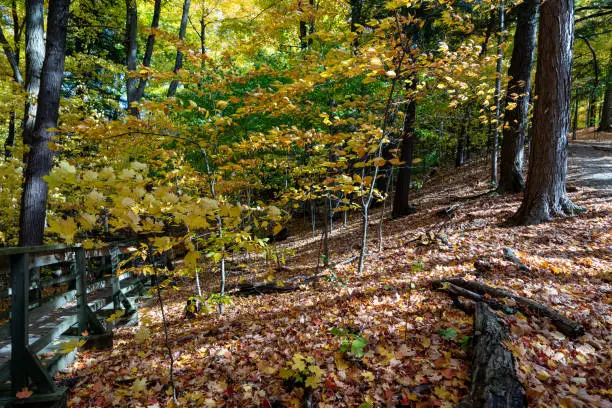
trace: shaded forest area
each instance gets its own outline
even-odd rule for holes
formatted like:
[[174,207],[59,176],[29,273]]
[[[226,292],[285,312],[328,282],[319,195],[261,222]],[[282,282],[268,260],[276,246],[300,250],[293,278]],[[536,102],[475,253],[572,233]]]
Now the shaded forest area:
[[[343,407],[520,406],[612,407],[610,389],[612,145],[612,4],[597,0],[497,1],[271,0],[0,0],[0,143],[0,247],[27,247],[58,243],[79,244],[88,251],[130,242],[133,258],[151,262],[121,262],[121,270],[155,277],[135,326],[115,329],[112,350],[83,350],[81,341],[62,347],[67,353],[79,348],[75,363],[58,374],[54,381],[69,388],[67,406]],[[43,392],[33,385],[10,395],[23,403]],[[11,275],[0,276],[0,289],[7,290]],[[41,277],[50,279],[57,272],[41,268]],[[155,264],[155,256],[171,257],[162,265]]]

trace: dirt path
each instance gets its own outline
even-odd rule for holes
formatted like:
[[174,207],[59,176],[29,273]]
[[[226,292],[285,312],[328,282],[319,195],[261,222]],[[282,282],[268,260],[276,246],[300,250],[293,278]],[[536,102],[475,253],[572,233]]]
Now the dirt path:
[[569,147],[568,172],[569,180],[578,187],[591,187],[591,188],[612,190],[612,141],[603,141],[585,140],[581,141],[570,142]]

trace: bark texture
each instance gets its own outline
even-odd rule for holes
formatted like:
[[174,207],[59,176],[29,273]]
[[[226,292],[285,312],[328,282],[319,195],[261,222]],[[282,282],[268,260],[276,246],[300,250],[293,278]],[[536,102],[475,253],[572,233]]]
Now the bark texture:
[[37,110],[37,99],[39,94],[40,86],[41,73],[45,56],[44,25],[44,0],[26,0],[26,27],[25,38],[26,42],[25,55],[25,88],[28,98],[25,105],[24,114],[23,142],[27,145],[31,145]]
[[66,46],[66,35],[70,0],[51,0],[49,4],[48,25],[46,45],[46,52],[42,70],[38,100],[38,109],[31,144],[31,150],[27,158],[24,183],[21,204],[19,246],[41,245],[43,242],[48,186],[43,177],[49,174],[53,163],[53,153],[48,145],[54,135],[48,129],[57,127],[61,87],[63,76]]
[[[179,31],[179,38],[181,41],[184,40],[186,32],[187,24],[189,16],[190,0],[184,0],[182,12],[182,16]],[[182,51],[178,48],[175,62],[174,71],[175,75],[182,68],[183,64],[183,55]],[[171,81],[167,94],[168,98],[174,96],[178,87],[179,81],[175,79]],[[204,28],[202,26],[202,33],[204,32]]]
[[516,376],[514,358],[512,354],[506,347],[503,342],[508,339],[508,333],[505,324],[500,321],[495,313],[482,301],[475,304],[472,370],[472,383],[469,396],[470,406],[474,408],[519,408],[526,407],[526,398],[522,387]]
[[599,126],[599,131],[608,132],[612,132],[612,49],[609,61],[608,66],[606,81],[606,87],[603,104],[601,112],[601,118]]
[[[19,19],[16,0],[11,1],[11,11],[13,27],[13,39],[14,47],[11,47],[3,33],[1,26],[0,29],[0,44],[2,44],[4,51],[13,72],[13,78],[19,85],[23,86],[23,77],[19,67],[20,59],[20,39],[23,25],[20,24]],[[16,113],[14,109],[11,109],[9,113],[9,121],[7,138],[6,138],[4,146],[4,154],[6,158],[11,157],[13,148],[15,143],[16,131]]]
[[530,164],[526,189],[521,206],[513,218],[514,222],[524,225],[536,224],[546,221],[555,216],[573,214],[578,208],[570,201],[566,191],[567,159],[567,139],[570,126],[570,95],[573,33],[574,29],[573,0],[548,0],[540,6],[539,38],[547,40],[538,42],[538,58],[534,92],[537,97],[534,108],[533,133],[529,159]]
[[13,73],[13,79],[21,85],[23,81],[19,67],[19,63],[18,58],[8,42],[1,27],[0,28],[0,44],[1,44],[12,71]]
[[15,141],[16,127],[16,113],[13,109],[9,113],[9,117],[8,134],[4,144],[4,156],[7,158],[11,157]]
[[136,72],[138,47],[137,38],[137,33],[138,17],[136,0],[126,0],[126,32],[127,36],[126,41],[126,52],[127,78],[126,82],[127,88],[127,108],[130,113],[135,116],[139,116],[139,112],[137,107],[132,105],[138,101],[138,90],[136,85],[137,79],[135,76]]
[[[460,125],[460,129],[457,138],[457,142],[455,162],[455,167],[460,167],[464,164],[466,157],[466,149],[465,147],[468,129],[469,117],[467,113],[464,122]],[[469,109],[466,109],[466,112],[469,112]]]
[[491,180],[493,184],[498,184],[498,161],[499,139],[500,129],[501,107],[500,101],[501,83],[503,52],[502,46],[503,42],[503,36],[505,20],[504,0],[501,0],[499,8],[499,28],[497,48],[497,62],[496,73],[495,92],[494,97],[496,109],[495,110],[495,128],[492,137],[491,166]]
[[[156,38],[156,35],[154,31],[152,31],[147,38],[147,42],[145,52],[143,59],[143,67],[150,67],[154,47]],[[154,11],[151,24],[151,29],[156,30],[159,26],[159,22],[161,10],[161,0],[155,0],[154,7]],[[139,82],[136,96],[136,100],[139,100],[143,97],[147,82],[147,78],[142,78]]]
[[[404,114],[405,114],[402,129],[402,135],[400,147],[400,160],[404,163],[400,166],[396,183],[396,188],[393,205],[392,216],[395,218],[411,214],[415,211],[409,204],[409,195],[411,179],[414,140],[414,126],[416,118],[416,101],[412,98],[406,106]],[[412,79],[409,90],[414,90],[416,87],[416,80]]]
[[[531,83],[531,72],[533,64],[533,56],[536,44],[537,12],[539,5],[539,0],[528,0],[517,6],[517,24],[514,36],[514,47],[508,72],[509,80],[507,88],[505,116],[500,164],[500,176],[498,189],[500,192],[513,193],[522,192],[525,187],[525,181],[523,177],[524,149],[528,123],[529,98]],[[513,109],[509,109],[508,104],[517,104]]]

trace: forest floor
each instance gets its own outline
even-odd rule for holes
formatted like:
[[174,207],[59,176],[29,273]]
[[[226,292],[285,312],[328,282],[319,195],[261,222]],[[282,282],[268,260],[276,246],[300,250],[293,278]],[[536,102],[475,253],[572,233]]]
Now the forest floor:
[[[517,359],[517,375],[526,389],[530,407],[612,407],[612,223],[611,156],[598,141],[570,144],[570,199],[589,209],[586,213],[530,227],[507,227],[502,224],[519,207],[521,195],[464,198],[488,191],[487,163],[481,162],[440,173],[412,196],[418,213],[396,220],[384,220],[382,251],[378,251],[379,208],[372,218],[369,253],[363,275],[356,275],[356,261],[322,271],[321,278],[292,292],[245,297],[232,296],[233,305],[227,306],[223,315],[202,312],[192,321],[185,318],[184,303],[194,290],[190,280],[178,290],[164,293],[177,395],[182,407],[299,406],[305,390],[284,380],[288,368],[300,368],[310,379],[318,407],[452,407],[468,392],[470,375],[469,338],[472,334],[472,316],[454,308],[448,295],[431,289],[431,280],[461,276],[505,289],[550,306],[585,326],[586,334],[575,340],[567,339],[547,319],[518,315],[504,316],[512,337],[507,344]],[[75,407],[162,407],[170,403],[169,368],[159,305],[154,297],[141,311],[139,327],[116,329],[113,351],[81,351],[71,371],[61,376],[74,382],[68,405]],[[320,229],[316,236],[297,220],[290,228],[292,235],[278,247],[286,253],[286,267],[274,274],[263,268],[246,276],[230,272],[230,287],[239,281],[260,282],[268,278],[288,282],[291,276],[314,274],[320,247]],[[331,261],[337,263],[357,254],[360,230],[359,214],[352,215],[346,228],[338,222],[330,238]],[[350,340],[364,339],[362,358],[342,352],[342,339]],[[531,271],[525,273],[501,256],[504,247],[511,247]],[[484,275],[477,275],[472,264],[479,259],[487,259],[494,268]],[[218,290],[217,274],[202,275],[206,293]],[[438,212],[452,204],[456,204],[452,219]],[[333,328],[346,329],[344,337],[332,334]]]

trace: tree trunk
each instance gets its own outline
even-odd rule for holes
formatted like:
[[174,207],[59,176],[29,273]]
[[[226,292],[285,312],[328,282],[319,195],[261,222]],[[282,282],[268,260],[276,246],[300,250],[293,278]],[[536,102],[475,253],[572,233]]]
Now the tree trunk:
[[4,154],[6,158],[11,157],[15,141],[16,125],[16,113],[13,109],[9,113],[9,119],[8,134],[4,146]]
[[487,51],[487,46],[495,25],[496,20],[496,16],[495,9],[491,9],[490,12],[489,22],[488,22],[480,53],[478,57],[482,58],[486,57]]
[[[41,73],[45,54],[44,27],[44,0],[26,0],[26,30],[25,37],[26,41],[25,56],[25,90],[27,94],[27,99],[24,110],[23,137],[24,144],[30,146],[32,141],[37,111],[37,99],[39,94]],[[27,155],[24,155],[24,162],[27,161]]]
[[577,140],[577,132],[578,118],[578,114],[579,100],[578,91],[576,90],[574,105],[573,121],[572,126],[572,140]]
[[363,272],[365,261],[365,257],[367,253],[367,239],[368,235],[369,215],[369,204],[364,206],[362,214],[362,239],[359,257],[358,268],[358,273],[360,276]]
[[512,219],[519,224],[527,225],[540,223],[558,215],[573,214],[578,208],[570,201],[566,191],[567,159],[567,142],[570,120],[570,96],[573,34],[574,29],[573,0],[548,0],[541,5],[540,10],[539,38],[547,40],[538,42],[538,58],[534,92],[537,97],[534,108],[533,133],[533,142],[530,150],[528,179],[522,204]]
[[[350,0],[351,14],[351,19],[350,28],[351,32],[356,33],[358,26],[363,24],[362,19],[362,13],[364,2],[364,0]],[[359,39],[355,38],[355,45],[358,45],[358,40]]]
[[527,406],[524,391],[516,376],[514,357],[504,344],[508,339],[507,327],[485,303],[479,302],[475,304],[472,370],[472,383],[469,395],[470,406],[476,408],[484,407],[491,408],[521,408]]
[[298,32],[300,47],[303,50],[307,48],[308,44],[306,40],[307,32],[307,28],[306,21],[302,19],[303,9],[302,4],[302,0],[298,0],[298,11],[300,14],[299,27]]
[[464,146],[467,129],[466,123],[460,125],[460,132],[457,137],[457,143],[455,163],[455,167],[460,167],[464,164],[465,154],[465,150]]
[[[149,34],[147,41],[145,53],[143,59],[143,67],[149,67],[151,63],[151,60],[155,43],[156,35],[154,31]],[[161,9],[161,0],[155,0],[154,7],[154,11],[151,24],[151,29],[154,30],[158,28],[159,24],[160,15]],[[145,78],[141,78],[138,86],[136,98],[139,101],[144,95],[147,79]]]
[[611,50],[606,81],[606,89],[604,97],[604,101],[601,112],[601,118],[598,131],[608,132],[612,132],[612,50]]
[[500,99],[503,52],[502,45],[503,41],[504,21],[505,14],[504,7],[504,0],[501,0],[499,7],[499,30],[497,48],[497,66],[496,71],[495,94],[494,96],[496,109],[495,110],[495,127],[493,135],[491,157],[491,181],[494,185],[498,183],[498,148],[499,140],[501,112],[501,106]]
[[[1,44],[12,71],[14,80],[20,84],[23,82],[21,74],[19,67],[19,59],[18,57],[9,44],[7,40],[1,26],[0,28],[0,44]],[[15,39],[16,44],[19,39]]]
[[[14,48],[11,48],[0,26],[0,44],[2,44],[6,57],[13,72],[13,78],[18,84],[23,85],[23,78],[19,67],[20,55],[20,50],[19,45],[21,32],[16,7],[16,1],[12,0],[12,18],[13,28]],[[7,138],[6,138],[4,146],[4,154],[6,158],[11,157],[15,141],[16,129],[16,113],[14,109],[11,109],[9,113],[9,121]]]
[[137,37],[137,31],[138,17],[136,0],[126,0],[126,52],[127,78],[126,82],[127,88],[127,109],[133,116],[139,116],[139,111],[137,106],[136,106],[138,99],[135,74],[136,74],[138,48]]
[[43,242],[48,186],[44,178],[51,170],[53,163],[53,153],[48,144],[55,134],[47,129],[57,127],[61,88],[65,60],[67,24],[69,15],[70,0],[50,0],[49,4],[48,25],[46,44],[46,52],[42,70],[38,100],[38,110],[31,143],[31,150],[27,159],[21,204],[19,246],[41,245]]
[[[200,45],[202,56],[205,56],[207,52],[206,45],[206,30],[207,24],[204,18],[204,16],[202,16],[200,22],[201,29],[200,38]],[[202,68],[204,67],[204,63],[205,59],[203,57],[202,62]]]
[[[190,0],[184,0],[181,22],[179,30],[179,39],[182,41],[185,37],[188,19],[189,13],[190,4]],[[182,51],[178,48],[177,52],[174,70],[173,70],[176,75],[183,65],[183,55]],[[167,96],[170,97],[174,96],[178,87],[179,81],[176,79],[172,80],[167,93]],[[202,36],[204,33],[204,28],[202,28]]]
[[596,94],[599,83],[599,66],[595,49],[592,46],[589,40],[586,36],[581,35],[577,35],[577,38],[581,39],[584,41],[592,55],[594,74],[593,84],[591,90],[589,97],[587,113],[587,118],[586,127],[588,128],[596,126],[596,104],[597,96]]
[[[517,6],[517,25],[514,36],[514,46],[508,73],[510,78],[507,89],[503,136],[501,153],[500,176],[498,191],[508,193],[522,192],[526,186],[523,176],[524,149],[528,120],[529,99],[533,56],[536,42],[537,12],[539,4],[539,0],[527,0]],[[507,108],[510,103],[516,103],[514,109]]]
[[[404,162],[400,166],[396,183],[396,188],[393,205],[392,217],[395,218],[411,214],[415,210],[409,204],[409,195],[413,155],[414,137],[414,126],[416,118],[416,102],[413,97],[413,95],[409,95],[410,101],[405,108],[400,149],[400,161]],[[407,87],[409,91],[416,89],[416,78],[413,78],[410,85]]]

